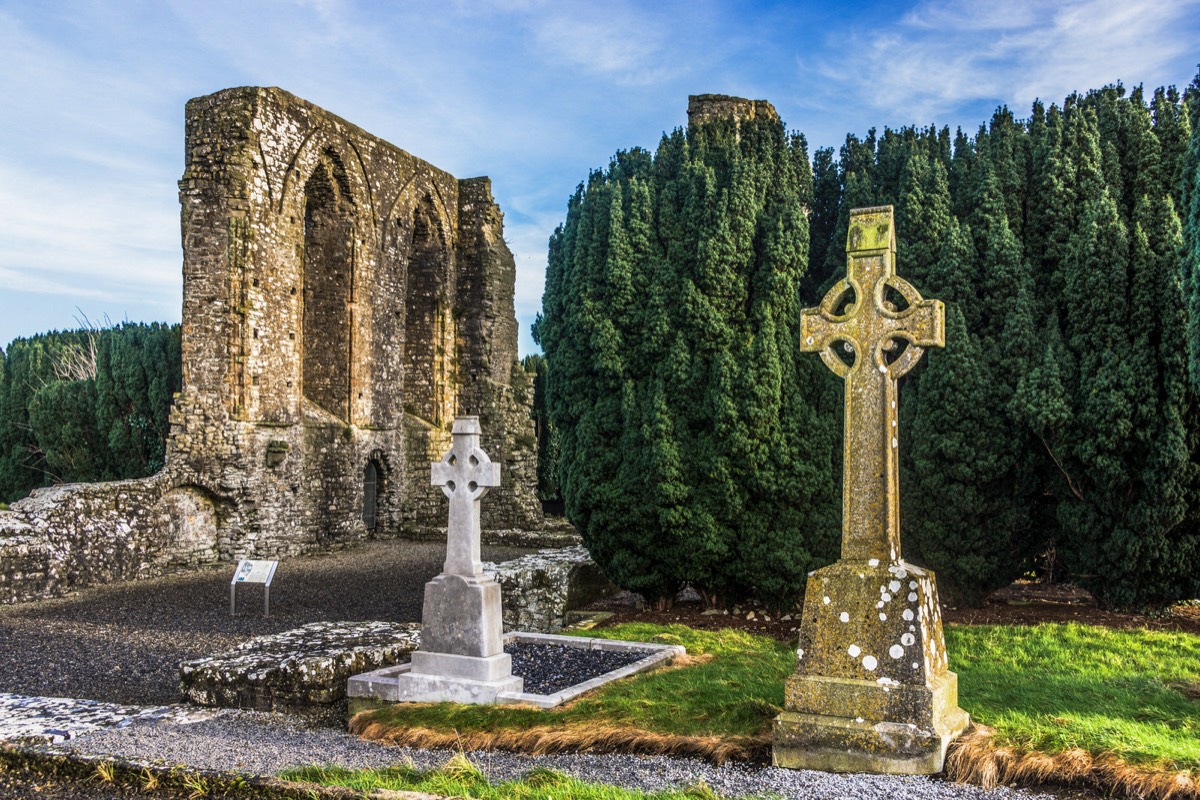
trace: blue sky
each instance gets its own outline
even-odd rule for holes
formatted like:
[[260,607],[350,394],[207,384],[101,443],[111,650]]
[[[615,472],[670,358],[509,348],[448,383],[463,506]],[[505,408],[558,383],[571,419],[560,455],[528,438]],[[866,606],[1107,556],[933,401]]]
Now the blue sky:
[[1060,102],[1067,93],[1115,83],[1186,86],[1200,61],[1200,0],[934,0],[930,2],[571,2],[567,0],[444,0],[437,2],[346,0],[190,0],[104,1],[0,0],[0,343],[54,328],[75,327],[80,313],[94,321],[179,321],[182,288],[177,181],[183,171],[184,105],[189,98],[240,85],[276,84],[461,177],[491,175],[518,267],[517,298],[522,353],[534,350],[528,327],[540,305],[547,239],[564,214],[567,198],[590,169],[604,166],[618,148],[655,146],[662,132],[684,124],[688,94],[721,93],[771,100],[790,127],[806,133],[811,147],[839,145],[847,132],[930,122],[973,130],[1002,102],[1024,117],[1035,98]]

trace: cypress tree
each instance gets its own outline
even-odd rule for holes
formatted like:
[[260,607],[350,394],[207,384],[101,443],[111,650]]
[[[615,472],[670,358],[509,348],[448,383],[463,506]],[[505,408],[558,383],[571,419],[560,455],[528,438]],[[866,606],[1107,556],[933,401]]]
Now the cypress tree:
[[916,403],[919,408],[908,433],[914,473],[906,482],[916,491],[905,491],[902,512],[906,548],[912,559],[936,569],[943,591],[956,601],[974,605],[982,601],[992,590],[1010,582],[1022,569],[1024,552],[1012,536],[1012,504],[995,491],[997,476],[1005,468],[997,459],[996,440],[1005,436],[1005,420],[996,418],[989,406],[992,378],[977,339],[968,330],[961,309],[954,303],[947,308],[946,348],[927,353],[928,363],[920,378]]
[[[1075,364],[1072,419],[1066,424],[1059,454],[1066,487],[1057,512],[1063,527],[1062,553],[1074,577],[1108,607],[1152,607],[1170,603],[1197,586],[1195,544],[1179,527],[1190,467],[1186,432],[1183,427],[1182,360],[1174,369],[1158,345],[1183,331],[1182,298],[1175,269],[1182,244],[1171,201],[1164,191],[1141,202],[1132,232],[1128,233],[1105,183],[1095,116],[1089,108],[1072,119],[1079,143],[1078,170],[1084,206],[1066,265],[1069,299],[1065,338]],[[1152,135],[1137,146],[1155,148]],[[1156,404],[1152,413],[1145,408],[1147,401]]]
[[1189,116],[1188,104],[1184,102],[1177,89],[1173,86],[1156,89],[1151,105],[1154,133],[1158,141],[1162,166],[1161,178],[1170,192],[1177,212],[1182,215],[1187,207],[1186,188],[1184,177],[1191,134],[1194,127]]
[[877,205],[874,176],[876,141],[875,129],[871,128],[866,139],[860,140],[853,134],[849,134],[839,152],[839,174],[842,191],[832,240],[827,252],[824,266],[825,280],[818,288],[816,295],[819,300],[845,270],[845,247],[849,224],[849,213],[851,209]]
[[95,410],[96,388],[94,381],[75,380],[71,381],[53,381],[40,388],[30,399],[28,411],[31,432],[36,440],[41,462],[36,466],[54,482],[89,482],[104,479],[103,462],[108,454],[104,452],[105,443],[97,431]]
[[34,488],[54,482],[73,482],[129,478],[149,475],[163,466],[171,400],[181,384],[180,326],[126,323],[115,328],[54,332],[12,342],[4,356],[4,368],[0,373],[0,497],[6,501],[21,498]]
[[816,201],[803,137],[785,137],[782,124],[768,120],[718,120],[664,136],[655,157],[628,166],[620,156],[605,173],[594,173],[568,204],[567,219],[552,238],[542,316],[536,329],[547,358],[547,407],[560,435],[560,478],[568,515],[580,530],[591,553],[615,581],[665,605],[682,585],[691,584],[715,605],[754,595],[772,604],[792,604],[808,571],[836,556],[837,522],[831,434],[812,429],[816,404],[828,399],[829,381],[817,382],[795,365],[800,282],[809,261],[807,211]]
[[920,289],[926,286],[926,278],[938,257],[951,220],[949,189],[944,167],[939,160],[932,160],[920,150],[914,149],[910,154],[900,181],[899,198],[896,210],[897,224],[897,273]]
[[[1023,572],[1033,549],[1029,511],[1033,485],[1028,441],[1014,425],[1010,404],[1020,378],[1028,369],[1034,337],[1031,290],[1032,283],[1019,241],[1009,228],[1004,197],[988,157],[978,161],[983,186],[974,216],[979,226],[980,252],[976,252],[957,225],[947,238],[947,251],[932,272],[936,282],[948,284],[951,307],[946,354],[934,353],[904,405],[918,409],[908,425],[913,429],[912,474],[907,480],[919,522],[911,540],[919,557],[946,577],[947,590],[963,602],[976,604],[994,589],[1007,584]],[[968,332],[966,317],[956,300],[972,309],[972,332]],[[962,527],[950,535],[956,516]],[[957,347],[963,352],[951,356],[950,350]]]
[[561,500],[558,484],[558,438],[546,408],[546,360],[541,354],[530,354],[522,358],[522,368],[533,375],[533,391],[531,415],[534,421],[537,444],[537,492],[539,499],[545,502],[554,503]]
[[1189,87],[1185,105],[1190,131],[1190,136],[1187,149],[1183,156],[1178,190],[1183,204],[1180,211],[1184,221],[1184,251],[1182,272],[1183,288],[1188,305],[1188,337],[1189,369],[1193,390],[1200,393],[1200,72]]
[[807,303],[814,304],[819,301],[818,288],[826,283],[830,275],[826,270],[830,248],[834,246],[834,238],[837,224],[841,189],[838,172],[838,164],[834,159],[833,148],[819,148],[814,154],[812,170],[814,189],[814,199],[810,221],[810,245],[808,267],[801,285],[801,294]]

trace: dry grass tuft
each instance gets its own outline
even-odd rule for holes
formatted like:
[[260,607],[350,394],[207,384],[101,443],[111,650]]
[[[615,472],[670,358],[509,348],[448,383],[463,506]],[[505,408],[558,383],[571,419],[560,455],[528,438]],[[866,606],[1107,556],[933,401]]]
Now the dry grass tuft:
[[1131,765],[1111,754],[1093,755],[1081,749],[1072,749],[1053,755],[1037,752],[1025,752],[995,744],[989,729],[984,726],[974,726],[969,732],[951,745],[945,764],[946,775],[953,780],[978,785],[986,789],[1011,784],[1035,785],[1048,783],[1090,787],[1111,795],[1150,800],[1200,800],[1200,788],[1195,774],[1185,771],[1169,771]]
[[496,750],[534,754],[550,754],[577,752],[688,756],[701,757],[719,766],[729,760],[746,761],[769,761],[771,740],[769,735],[723,739],[715,736],[702,737],[655,733],[637,729],[594,724],[560,727],[540,726],[517,730],[481,731],[460,733],[420,727],[414,728],[395,727],[372,721],[368,712],[362,712],[350,720],[350,732],[363,739],[399,746],[427,748],[453,748],[467,751]]
[[1172,688],[1192,700],[1200,701],[1200,682],[1194,682],[1185,684],[1173,684]]
[[681,655],[677,655],[665,666],[659,669],[681,668],[694,666],[711,662],[715,656],[713,653],[705,653],[694,655],[685,653]]

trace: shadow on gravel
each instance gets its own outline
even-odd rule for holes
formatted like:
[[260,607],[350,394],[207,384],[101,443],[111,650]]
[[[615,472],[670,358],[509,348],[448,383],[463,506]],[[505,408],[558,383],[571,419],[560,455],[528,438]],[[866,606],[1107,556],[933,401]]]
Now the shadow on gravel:
[[[272,587],[271,618],[263,619],[260,587],[239,587],[237,617],[229,616],[229,585],[234,565],[224,564],[187,573],[86,589],[63,598],[0,607],[0,692],[40,696],[75,697],[130,704],[165,704],[179,701],[178,662],[224,652],[253,636],[277,633],[314,621],[355,620],[420,621],[424,583],[439,573],[446,553],[444,543],[391,540],[368,543],[342,552],[282,559]],[[534,551],[522,547],[483,547],[484,560],[506,561]]]

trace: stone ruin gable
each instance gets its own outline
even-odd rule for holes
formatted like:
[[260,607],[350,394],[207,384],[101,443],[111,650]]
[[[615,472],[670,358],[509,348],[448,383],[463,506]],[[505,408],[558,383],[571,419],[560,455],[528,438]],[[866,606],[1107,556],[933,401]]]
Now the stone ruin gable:
[[[192,100],[187,108],[187,165],[180,187],[184,255],[183,388],[173,407],[165,468],[147,479],[41,488],[0,513],[0,604],[57,596],[73,589],[242,557],[292,555],[368,536],[404,532],[430,536],[446,525],[446,500],[429,482],[429,464],[446,453],[455,414],[478,414],[484,425],[483,447],[503,468],[504,485],[484,503],[483,524],[500,535],[545,527],[536,494],[536,448],[530,416],[531,380],[518,365],[513,258],[503,239],[503,219],[486,178],[460,180],[280,89],[240,88]],[[374,529],[363,521],[369,463],[378,500]]]
[[[167,460],[178,480],[204,487],[230,505],[221,538],[221,557],[281,555],[336,545],[351,539],[445,526],[445,499],[429,482],[429,463],[444,454],[455,413],[478,414],[485,421],[484,448],[505,467],[505,486],[484,508],[486,527],[539,528],[543,522],[536,498],[536,456],[529,411],[529,380],[517,363],[517,325],[513,304],[515,264],[502,236],[502,217],[485,178],[461,180],[286,92],[273,88],[235,88],[192,100],[187,106],[187,164],[180,186],[184,256],[183,389],[173,412]],[[372,479],[377,502],[374,527],[363,518]]]
[[712,120],[729,118],[739,122],[744,119],[764,118],[777,121],[780,117],[772,104],[765,100],[754,100],[718,94],[704,94],[700,95],[688,95],[688,126],[695,126]]

